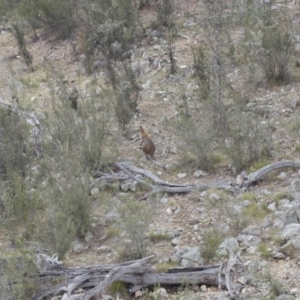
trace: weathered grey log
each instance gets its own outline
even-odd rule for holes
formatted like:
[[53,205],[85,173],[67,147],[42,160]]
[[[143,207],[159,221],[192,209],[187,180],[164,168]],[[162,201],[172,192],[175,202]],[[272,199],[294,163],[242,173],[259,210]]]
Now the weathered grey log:
[[245,182],[244,187],[245,188],[249,187],[251,185],[256,182],[260,180],[265,176],[271,172],[279,169],[288,167],[291,168],[300,168],[300,162],[297,162],[289,160],[285,160],[273,163],[272,163],[248,175],[248,180]]
[[114,268],[111,271],[105,279],[93,288],[88,291],[83,297],[83,300],[88,300],[103,290],[112,283],[117,280],[120,280],[120,277],[125,274],[131,273],[136,274],[134,273],[147,272],[151,270],[151,266],[146,263],[151,259],[151,257],[147,257],[149,258],[142,259],[135,263],[131,264],[127,266],[122,266]]
[[[47,269],[45,266],[45,261],[42,265],[40,276],[43,282],[47,282],[49,278],[63,279],[64,283],[49,288],[39,292],[33,296],[32,300],[42,300],[57,295],[64,294],[65,299],[79,299],[86,300],[99,293],[105,289],[110,284],[116,280],[133,285],[129,291],[132,293],[144,287],[156,285],[171,285],[194,284],[204,284],[218,286],[219,282],[219,265],[215,266],[210,266],[209,268],[201,267],[204,270],[194,271],[196,270],[189,271],[182,269],[179,273],[178,268],[176,273],[153,273],[153,269],[148,261],[153,257],[149,257],[144,259],[122,263],[110,266],[102,266],[78,268],[72,268],[64,267],[60,264],[53,264],[52,260],[45,260],[51,262]],[[89,291],[85,294],[81,295],[72,295],[73,290],[81,288]],[[225,276],[221,273],[221,287],[226,288]]]
[[[295,168],[300,168],[300,162],[296,162],[288,160],[283,160],[285,161],[276,162],[262,168],[248,175],[250,176],[243,175],[243,180],[241,183],[237,183],[236,179],[229,178],[206,184],[179,184],[166,182],[161,179],[149,171],[137,167],[127,162],[116,163],[113,165],[123,173],[120,175],[111,174],[106,176],[112,179],[115,177],[115,179],[125,178],[134,180],[140,183],[148,191],[140,200],[146,199],[151,196],[161,192],[173,193],[188,193],[194,190],[202,191],[211,188],[223,189],[230,192],[237,193],[245,191],[250,186],[261,179],[269,173],[275,170],[288,167]],[[151,179],[154,183],[154,185],[141,178],[140,174],[145,178]],[[97,173],[97,177],[100,175],[99,181],[102,177],[107,177],[102,173]]]

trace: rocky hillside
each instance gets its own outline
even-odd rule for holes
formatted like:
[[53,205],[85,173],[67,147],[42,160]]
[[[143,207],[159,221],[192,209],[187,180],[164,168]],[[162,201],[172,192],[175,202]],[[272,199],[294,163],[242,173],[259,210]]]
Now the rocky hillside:
[[[300,176],[297,168],[284,168],[271,172],[244,190],[240,180],[247,180],[247,175],[271,163],[284,160],[298,161],[300,156],[299,135],[299,96],[300,89],[299,64],[300,36],[299,27],[300,7],[297,1],[135,1],[134,16],[128,13],[122,20],[121,8],[123,1],[118,1],[105,11],[108,18],[100,22],[104,10],[99,1],[89,7],[79,1],[75,11],[78,23],[67,36],[38,24],[35,37],[30,20],[38,21],[20,6],[21,21],[12,14],[4,14],[0,28],[0,98],[1,102],[0,149],[1,196],[0,201],[0,254],[1,299],[29,299],[42,286],[35,281],[37,272],[33,259],[37,251],[59,255],[65,266],[78,267],[115,263],[155,255],[151,262],[159,273],[176,266],[218,265],[228,258],[227,248],[239,253],[245,269],[234,277],[240,288],[240,299],[300,300]],[[183,283],[183,287],[167,288],[158,292],[141,291],[129,296],[125,285],[115,285],[106,291],[106,299],[230,299],[228,292],[213,286],[189,286]],[[140,200],[148,191],[146,184],[152,183],[148,171],[167,183],[207,187],[179,193],[161,192]],[[163,168],[146,159],[141,149],[138,131],[142,125],[156,145],[155,156]],[[145,171],[134,179],[116,167],[115,162],[127,162]],[[231,190],[208,185],[229,179],[237,188]],[[24,26],[24,39],[20,38]]]

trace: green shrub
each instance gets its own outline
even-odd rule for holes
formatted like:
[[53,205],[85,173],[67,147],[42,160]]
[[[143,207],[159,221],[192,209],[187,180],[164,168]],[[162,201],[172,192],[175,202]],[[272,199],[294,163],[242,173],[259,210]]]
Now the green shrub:
[[211,171],[215,169],[218,162],[214,153],[214,149],[215,145],[213,136],[205,124],[198,124],[190,119],[182,118],[178,124],[178,132],[181,138],[178,146],[180,155],[185,165],[190,161],[194,162],[196,166],[206,171]]
[[124,232],[126,240],[123,243],[123,250],[119,252],[119,260],[129,260],[138,259],[142,258],[146,256],[149,245],[149,239],[147,233],[149,226],[152,220],[152,217],[154,213],[154,209],[153,204],[148,203],[144,202],[137,202],[136,200],[128,198],[123,198],[121,203],[119,203],[117,207],[117,211],[119,216],[118,220],[118,224],[121,230]]
[[0,109],[0,137],[1,135],[0,144],[1,151],[0,162],[0,177],[3,179],[7,178],[8,173],[12,172],[16,172],[22,176],[26,176],[26,166],[30,163],[32,156],[30,150],[28,146],[29,130],[28,126],[23,119],[13,112],[3,111],[5,110]]
[[47,214],[47,217],[42,226],[38,236],[39,240],[49,249],[58,255],[59,259],[63,259],[65,255],[70,248],[71,243],[73,242],[76,237],[76,227],[73,221],[71,216],[60,211],[58,207],[57,208],[53,207],[45,211],[45,214]]
[[[104,160],[107,164],[112,156],[118,153],[111,153],[106,157],[104,153],[104,148],[108,138],[110,124],[109,122],[111,117],[110,98],[111,94],[106,91],[102,91],[100,97],[96,92],[96,83],[91,85],[89,88],[90,97],[81,102],[79,97],[77,110],[73,108],[70,102],[70,94],[67,83],[64,79],[64,75],[55,72],[50,63],[49,77],[48,81],[52,97],[52,113],[47,113],[44,126],[47,130],[46,132],[50,137],[44,145],[48,152],[54,154],[61,153],[62,155],[73,156],[79,161],[84,169],[90,169],[94,170],[99,168],[102,164]],[[98,97],[101,98],[101,102],[98,101]]]
[[5,184],[0,184],[0,189],[2,194],[1,201],[2,208],[0,211],[0,220],[10,237],[13,244],[23,243],[24,240],[28,240],[35,234],[36,228],[38,222],[37,215],[38,210],[42,207],[40,199],[35,191],[31,190],[31,186],[29,181],[23,179],[17,172],[10,172]]
[[270,258],[271,256],[271,255],[270,251],[265,243],[260,243],[258,247],[258,251],[260,252],[260,256],[265,259]]
[[283,6],[278,9],[272,9],[273,3],[271,2],[262,9],[252,2],[248,1],[245,11],[243,25],[245,34],[244,39],[240,42],[244,51],[239,52],[244,54],[241,57],[241,62],[245,64],[245,68],[248,69],[250,76],[249,81],[260,85],[268,82],[271,84],[286,84],[291,80],[290,61],[294,54],[293,38],[295,29],[287,9]]
[[69,0],[62,1],[58,0],[21,0],[18,9],[20,15],[25,19],[35,28],[36,28],[38,24],[47,30],[49,30],[53,33],[57,34],[58,37],[62,38],[66,38],[70,36],[74,29],[76,25],[76,20],[74,15],[76,7],[76,2]]
[[193,48],[193,60],[194,76],[196,77],[200,87],[199,92],[200,101],[201,100],[207,100],[208,97],[210,92],[210,76],[211,76],[208,62],[208,58],[203,47]]
[[200,251],[205,263],[207,263],[216,256],[216,252],[221,242],[221,238],[220,233],[213,229],[210,229],[205,231],[202,235],[203,244],[202,245]]
[[170,261],[166,262],[164,262],[156,264],[155,268],[158,273],[164,273],[168,271],[168,270],[177,266],[178,265],[174,262]]
[[120,92],[116,92],[115,95],[116,95],[115,110],[116,115],[119,125],[122,129],[124,131],[125,131],[129,123],[134,115],[136,111],[136,107],[137,103],[133,100],[132,99],[129,90],[120,90]]
[[242,214],[244,218],[248,218],[252,221],[256,220],[260,220],[264,218],[267,214],[268,212],[265,207],[263,207],[254,202],[247,206],[243,209]]
[[224,140],[223,146],[228,155],[232,160],[233,165],[238,173],[240,171],[246,166],[251,163],[264,160],[272,156],[273,144],[272,137],[269,126],[261,124],[261,120],[251,112],[238,111],[234,110],[234,115],[227,117],[230,121],[228,138]]
[[48,199],[47,203],[47,207],[44,213],[45,217],[44,220],[40,226],[38,234],[38,239],[42,241],[47,247],[51,247],[53,251],[57,253],[61,260],[69,249],[70,245],[76,237],[83,237],[86,232],[90,229],[91,216],[90,215],[90,200],[89,191],[87,183],[87,175],[70,159],[65,158],[60,163],[59,169],[56,169],[56,174],[55,178],[50,178],[44,192]]
[[127,288],[125,283],[121,281],[115,281],[108,287],[107,291],[108,289],[109,294],[122,296],[125,297],[128,295],[128,288]]
[[38,271],[35,265],[34,260],[34,254],[27,250],[23,250],[19,251],[15,249],[13,252],[8,255],[4,254],[8,254],[2,251],[0,258],[0,291],[1,299],[30,299],[37,290],[38,286]]
[[287,292],[286,291],[286,290],[282,282],[281,282],[276,278],[268,271],[264,273],[263,273],[261,277],[262,277],[262,280],[266,282],[270,287],[272,296],[275,297],[279,296]]
[[279,24],[264,27],[263,30],[262,43],[263,53],[261,63],[264,73],[267,79],[267,81],[277,83],[288,83],[290,80],[289,62],[291,58],[293,51],[292,39],[289,27],[284,28],[283,24],[279,22]]
[[157,21],[160,26],[171,27],[174,25],[173,15],[174,11],[174,7],[172,1],[173,0],[164,0],[160,1],[156,1],[155,6],[156,4],[157,20]]
[[87,14],[85,19],[89,28],[83,45],[91,61],[101,58],[108,62],[108,67],[111,63],[109,60],[123,57],[125,52],[129,50],[132,45],[136,28],[136,18],[134,6],[132,1],[122,0],[118,0],[113,2],[98,0],[93,0],[84,4],[84,12]]
[[155,232],[151,231],[148,235],[149,238],[151,242],[156,243],[160,242],[161,241],[167,241],[171,239],[167,233],[168,232]]
[[13,23],[12,26],[12,33],[14,37],[17,42],[19,50],[20,55],[22,56],[26,64],[32,72],[33,70],[33,65],[32,67],[33,58],[32,54],[28,50],[26,45],[24,35],[25,37],[25,32],[23,27],[22,25],[17,23]]

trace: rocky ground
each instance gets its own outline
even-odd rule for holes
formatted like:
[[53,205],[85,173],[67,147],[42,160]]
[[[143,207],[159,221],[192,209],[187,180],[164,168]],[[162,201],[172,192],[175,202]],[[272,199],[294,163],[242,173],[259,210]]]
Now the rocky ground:
[[[207,232],[214,234],[213,229],[222,229],[226,236],[218,247],[218,256],[214,257],[211,262],[216,265],[224,260],[224,247],[229,245],[236,252],[240,251],[246,268],[245,273],[237,277],[237,281],[243,285],[241,299],[261,299],[300,300],[300,175],[298,170],[286,169],[269,176],[246,192],[237,195],[218,190],[210,189],[202,192],[194,191],[188,194],[158,195],[149,206],[153,213],[149,231],[154,235],[165,235],[164,239],[151,244],[150,254],[156,254],[152,263],[156,265],[171,261],[180,266],[203,265],[205,259],[201,250],[206,240],[204,236]],[[153,30],[148,32],[148,38],[135,45],[132,59],[134,68],[139,69],[140,75],[137,81],[142,88],[138,104],[139,113],[130,124],[131,139],[120,136],[118,145],[119,161],[130,161],[139,167],[149,170],[165,181],[175,183],[205,183],[236,176],[228,166],[227,161],[223,161],[214,173],[208,173],[180,163],[177,147],[178,137],[173,121],[180,113],[182,90],[188,95],[192,109],[197,112],[200,119],[203,114],[201,104],[194,104],[198,87],[193,76],[191,47],[202,43],[203,39],[198,22],[201,10],[201,1],[188,1],[188,5],[179,2],[176,16],[182,24],[174,44],[174,51],[179,72],[174,75],[169,75],[166,37]],[[0,98],[8,103],[17,93],[21,108],[33,110],[40,119],[50,105],[50,92],[46,82],[47,73],[44,62],[46,56],[66,77],[70,87],[80,87],[81,94],[85,95],[86,87],[93,79],[83,73],[81,60],[73,60],[71,41],[54,41],[48,38],[42,38],[36,42],[29,42],[28,47],[34,58],[34,72],[28,72],[18,53],[16,43],[4,24],[0,36]],[[64,262],[68,266],[100,265],[115,262],[120,241],[120,236],[107,236],[107,229],[118,217],[118,213],[113,206],[129,194],[133,194],[136,190],[135,186],[126,187],[104,200],[96,180],[91,192],[94,197],[92,207],[93,227],[83,240],[75,240]],[[294,81],[285,86],[261,87],[251,92],[249,106],[268,115],[268,120],[274,128],[273,136],[276,146],[274,161],[285,159],[299,160],[299,152],[295,151],[297,140],[289,134],[288,129],[292,121],[298,118],[300,82]],[[137,136],[136,131],[140,125],[144,126],[157,146],[157,156],[161,155],[168,149],[169,153],[164,163],[170,165],[165,171],[144,159],[138,143],[133,141]],[[181,291],[168,290],[165,296],[156,299],[228,299],[226,291],[221,291],[214,287],[202,286],[190,290],[186,288]],[[254,219],[248,226],[240,231],[238,222],[234,222],[244,209],[251,206],[253,201],[267,208],[267,213],[260,218],[250,214],[243,216]],[[288,5],[296,23],[299,18],[299,5],[289,2],[281,5]],[[8,239],[0,231],[0,249],[4,250],[10,247]],[[98,80],[105,82],[105,75],[101,70],[94,73]],[[232,77],[235,82],[239,80],[239,70],[233,70]],[[151,16],[151,11],[144,10],[144,18]],[[116,124],[112,128],[113,135],[118,133],[118,128]],[[238,27],[234,32],[238,34]]]

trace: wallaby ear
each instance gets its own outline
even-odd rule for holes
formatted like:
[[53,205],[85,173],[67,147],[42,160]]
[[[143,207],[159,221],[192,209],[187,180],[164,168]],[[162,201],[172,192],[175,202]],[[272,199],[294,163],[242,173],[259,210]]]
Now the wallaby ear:
[[140,131],[144,131],[142,126],[140,124]]

